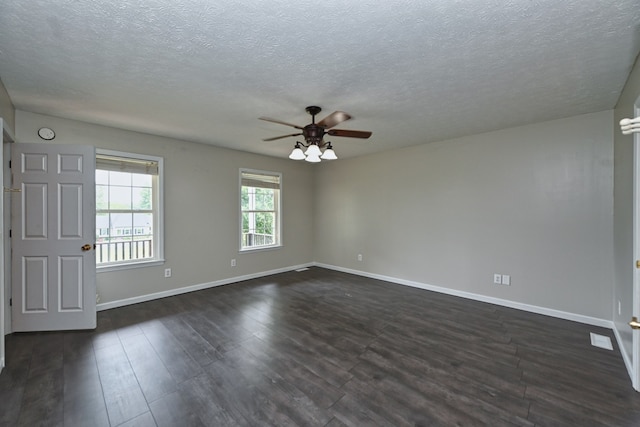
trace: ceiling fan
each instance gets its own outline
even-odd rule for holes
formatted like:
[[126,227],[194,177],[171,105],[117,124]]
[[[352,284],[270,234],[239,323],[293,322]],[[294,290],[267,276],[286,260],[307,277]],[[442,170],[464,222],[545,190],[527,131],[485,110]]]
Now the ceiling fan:
[[[293,127],[300,130],[301,132],[269,138],[262,139],[265,141],[272,141],[289,137],[298,136],[303,135],[305,143],[297,141],[294,149],[289,158],[296,160],[306,160],[310,162],[319,162],[323,159],[328,160],[337,159],[330,142],[323,142],[324,135],[365,139],[371,136],[373,132],[365,131],[338,129],[331,129],[335,126],[344,121],[351,119],[350,115],[341,111],[335,111],[317,123],[315,121],[315,117],[322,109],[317,106],[309,106],[305,109],[312,117],[312,122],[304,127],[278,120],[266,117],[261,117],[258,119]],[[304,153],[302,147],[308,148]],[[320,148],[326,148],[323,153]]]

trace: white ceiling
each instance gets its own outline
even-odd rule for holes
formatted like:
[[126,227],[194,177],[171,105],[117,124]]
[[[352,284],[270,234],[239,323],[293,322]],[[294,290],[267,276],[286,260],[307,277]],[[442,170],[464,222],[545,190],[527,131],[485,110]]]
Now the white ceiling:
[[355,117],[335,128],[373,131],[371,139],[331,138],[338,156],[346,157],[613,108],[640,49],[640,0],[357,0],[347,1],[221,0],[1,0],[0,5],[0,77],[17,109],[286,158],[296,138],[263,143],[260,139],[291,133],[296,129],[257,120],[262,115],[301,125],[311,122],[304,109],[309,104],[323,107],[319,118],[339,109]]

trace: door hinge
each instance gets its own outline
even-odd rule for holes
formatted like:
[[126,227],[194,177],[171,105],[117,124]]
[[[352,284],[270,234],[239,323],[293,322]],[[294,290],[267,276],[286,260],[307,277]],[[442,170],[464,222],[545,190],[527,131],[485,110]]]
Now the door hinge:
[[637,260],[636,263],[636,268],[639,269],[640,269],[640,260]]
[[12,238],[12,231],[10,228],[9,233],[9,238]]
[[10,298],[9,302],[9,306],[12,306],[12,298]]
[[13,161],[9,160],[9,167],[11,170],[12,166],[12,162]]

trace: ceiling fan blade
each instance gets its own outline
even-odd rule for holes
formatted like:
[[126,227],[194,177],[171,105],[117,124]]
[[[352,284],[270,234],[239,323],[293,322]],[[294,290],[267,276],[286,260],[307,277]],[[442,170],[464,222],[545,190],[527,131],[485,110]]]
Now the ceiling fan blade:
[[316,124],[326,129],[331,128],[344,121],[351,119],[350,115],[344,112],[340,111],[335,111]]
[[260,120],[276,123],[292,127],[302,130],[304,128],[297,125],[288,123],[283,121],[270,118],[266,117],[259,117]]
[[372,132],[368,131],[351,130],[339,129],[332,129],[325,132],[332,136],[346,137],[357,138],[361,138],[365,139],[370,137],[372,134]]
[[293,134],[285,135],[269,138],[266,138],[262,140],[264,141],[272,141],[289,137],[303,135],[302,133],[297,133]]

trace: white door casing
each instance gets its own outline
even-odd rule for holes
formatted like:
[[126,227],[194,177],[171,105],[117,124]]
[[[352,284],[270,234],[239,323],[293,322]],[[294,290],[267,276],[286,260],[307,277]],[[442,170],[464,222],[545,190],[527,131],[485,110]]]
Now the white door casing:
[[96,277],[94,244],[95,236],[95,149],[91,146],[44,144],[12,144],[12,162],[13,188],[20,191],[13,193],[12,208],[12,331],[40,331],[82,329],[92,329],[96,327]]
[[[634,158],[633,207],[633,252],[635,260],[640,260],[640,133],[633,133]],[[636,329],[632,331],[632,369],[631,376],[633,388],[637,391],[640,391],[640,330]],[[640,319],[640,270],[636,264],[633,274],[633,278],[632,315],[636,318]],[[640,98],[634,106],[634,117],[640,116]]]
[[[3,224],[4,216],[4,190],[3,193],[3,201],[0,205],[0,236],[2,236],[2,246],[0,246],[0,374],[5,365],[5,343],[4,339],[5,335],[5,300],[4,302],[5,288],[6,284],[4,279],[5,275],[4,256],[4,244],[5,240],[3,235],[4,229],[4,222]],[[3,165],[4,141],[4,121],[0,116],[0,146],[2,149],[0,152],[0,165]]]

